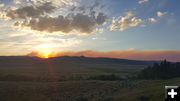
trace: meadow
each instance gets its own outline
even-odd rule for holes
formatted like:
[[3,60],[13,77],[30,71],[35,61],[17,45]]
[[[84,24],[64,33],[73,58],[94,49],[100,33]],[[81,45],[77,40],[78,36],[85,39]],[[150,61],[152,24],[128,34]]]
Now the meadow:
[[[0,63],[0,101],[164,101],[164,85],[176,85],[180,84],[180,78],[165,80],[139,80],[130,78],[140,73],[139,72],[148,66],[143,62],[134,62],[126,60],[126,62],[119,61],[115,63],[114,60],[110,62],[103,62],[107,60],[102,59],[94,61],[94,58],[87,61],[82,61],[79,57],[74,60],[70,57],[64,59],[46,60],[39,59],[35,58],[27,59],[22,59],[18,58],[12,59],[12,57],[6,59],[0,58],[1,62]],[[2,62],[6,60],[8,62]]]

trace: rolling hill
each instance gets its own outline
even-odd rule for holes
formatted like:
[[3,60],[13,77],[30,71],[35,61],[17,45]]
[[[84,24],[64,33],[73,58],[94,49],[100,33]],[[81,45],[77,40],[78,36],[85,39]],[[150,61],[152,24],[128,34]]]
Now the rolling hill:
[[1,72],[0,76],[0,80],[29,80],[48,80],[64,78],[73,79],[81,78],[81,77],[85,78],[91,76],[101,75],[112,74],[116,74],[123,77],[131,75],[134,75],[141,70],[149,65],[150,65],[156,61],[149,61],[129,60],[125,59],[107,58],[92,58],[86,57],[80,56],[82,57],[71,56],[53,57],[55,58],[44,59],[36,57],[22,56],[0,56],[0,72]]
[[133,80],[129,79],[125,80],[108,81],[94,80],[89,80],[85,78],[90,76],[104,75],[115,74],[121,77],[126,76],[135,75],[144,68],[153,63],[159,61],[148,61],[128,60],[124,59],[104,58],[73,57],[67,56],[44,59],[35,57],[21,56],[0,56],[0,100],[3,101],[57,101],[121,101],[145,101],[141,99],[144,98],[148,101],[160,101],[163,99],[164,85],[169,84],[179,84],[179,79],[163,81],[137,80]]
[[34,64],[42,64],[46,62],[44,61],[51,61],[53,63],[61,63],[66,64],[66,63],[70,64],[68,63],[79,64],[115,64],[132,65],[150,65],[158,61],[149,61],[133,60],[124,59],[112,58],[104,58],[106,57],[93,58],[81,56],[80,57],[76,56],[68,56],[56,57],[47,59],[37,58],[39,57],[22,56],[0,56],[0,66],[5,65],[25,65],[29,64],[27,65]]

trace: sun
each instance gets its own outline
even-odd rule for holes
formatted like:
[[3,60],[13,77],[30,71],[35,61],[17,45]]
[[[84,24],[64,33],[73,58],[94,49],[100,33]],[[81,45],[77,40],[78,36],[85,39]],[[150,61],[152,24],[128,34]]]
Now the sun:
[[45,58],[53,57],[52,56],[53,52],[49,49],[42,49],[38,51],[38,57]]
[[51,57],[53,52],[49,49],[41,49],[43,50],[39,51],[39,55],[38,53],[39,57],[43,58],[47,58]]
[[57,55],[55,51],[54,52],[53,44],[49,44],[51,43],[47,44],[41,44],[37,46],[35,50],[36,54],[36,56],[40,57],[41,58],[47,58],[45,59],[52,57],[56,57],[56,55]]

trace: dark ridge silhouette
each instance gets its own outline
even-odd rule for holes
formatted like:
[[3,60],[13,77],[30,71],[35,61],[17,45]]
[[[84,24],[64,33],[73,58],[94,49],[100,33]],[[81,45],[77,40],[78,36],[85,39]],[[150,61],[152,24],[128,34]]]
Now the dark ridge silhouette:
[[97,64],[114,64],[131,65],[151,65],[156,62],[157,63],[159,63],[159,61],[149,61],[133,60],[123,59],[111,58],[107,58],[103,57],[93,58],[81,56],[67,56],[55,57],[47,59],[40,58],[36,57],[28,56],[0,56],[0,66],[5,65],[17,66],[20,65],[34,65],[43,64],[47,61],[51,61],[53,63],[60,63],[67,64],[65,63],[72,64],[94,64],[92,63]]
[[87,64],[91,64],[95,63],[96,64],[115,64],[130,65],[152,65],[154,63],[159,63],[159,61],[150,61],[134,60],[123,59],[115,58],[99,57],[94,58],[90,57],[86,57],[82,56],[78,57],[80,56],[63,56],[59,57],[55,57],[50,59],[57,62],[58,61],[64,62],[73,63],[77,64],[75,63]]

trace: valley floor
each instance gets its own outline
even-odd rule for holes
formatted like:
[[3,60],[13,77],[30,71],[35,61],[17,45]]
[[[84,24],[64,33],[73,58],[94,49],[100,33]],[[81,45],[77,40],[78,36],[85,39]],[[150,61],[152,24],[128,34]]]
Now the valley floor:
[[134,80],[112,81],[93,81],[89,80],[85,81],[86,80],[80,81],[76,81],[54,82],[26,82],[18,81],[20,82],[12,81],[0,81],[0,101],[164,101],[164,86],[167,85],[179,85],[180,83],[180,78],[176,78],[178,79],[166,80]]

